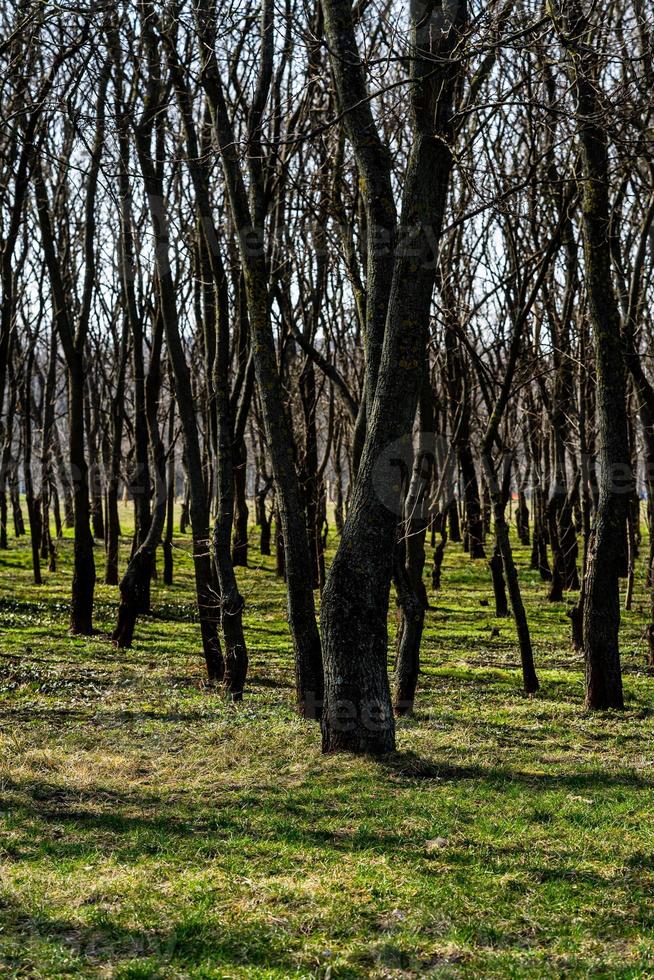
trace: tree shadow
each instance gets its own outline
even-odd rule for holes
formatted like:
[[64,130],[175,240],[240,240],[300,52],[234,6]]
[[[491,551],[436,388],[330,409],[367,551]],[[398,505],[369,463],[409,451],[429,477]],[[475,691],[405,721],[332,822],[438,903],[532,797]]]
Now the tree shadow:
[[501,787],[507,784],[518,784],[544,790],[599,789],[609,787],[625,787],[641,789],[654,789],[654,776],[646,777],[634,772],[609,773],[605,770],[597,769],[576,773],[556,774],[527,772],[510,767],[450,764],[425,759],[413,751],[407,750],[387,754],[376,759],[380,768],[391,778],[405,780],[408,784],[418,781],[448,782],[466,780],[481,781],[492,787]]
[[37,975],[29,971],[39,946],[50,947],[49,956],[65,958],[67,975],[75,968],[102,972],[126,966],[147,968],[147,976],[179,975],[179,968],[196,967],[207,961],[226,969],[250,966],[284,971],[288,976],[296,973],[298,965],[291,955],[288,942],[285,947],[279,928],[258,923],[220,921],[219,928],[209,915],[199,916],[192,906],[182,910],[177,920],[160,927],[138,928],[125,925],[108,915],[98,924],[86,924],[80,919],[62,917],[45,913],[31,914],[16,901],[4,900],[0,915],[5,922],[4,947],[13,942],[14,949],[3,956],[4,964],[16,975]]
[[[176,787],[173,794],[165,786],[130,784],[116,788],[97,781],[84,790],[32,778],[5,780],[0,808],[14,810],[18,832],[4,854],[7,862],[34,862],[35,856],[64,862],[107,857],[126,866],[139,864],[150,855],[190,863],[199,871],[231,848],[230,868],[236,859],[247,875],[252,847],[263,847],[270,874],[274,874],[275,852],[290,846],[305,856],[330,857],[369,852],[385,853],[406,864],[417,879],[442,873],[442,863],[471,876],[481,860],[491,865],[496,875],[525,874],[539,884],[570,883],[604,891],[624,887],[624,869],[617,868],[604,875],[587,868],[574,869],[566,860],[548,856],[538,847],[518,865],[515,854],[523,853],[521,842],[485,841],[474,847],[455,840],[437,853],[437,861],[424,851],[424,842],[391,821],[379,828],[362,809],[360,816],[353,815],[350,792],[343,807],[342,821],[327,827],[317,819],[315,790],[310,772],[291,788],[266,782],[220,787],[199,794],[193,787]],[[79,916],[36,915],[17,905],[0,908],[5,940],[13,944],[15,961],[9,967],[17,974],[30,968],[28,940],[48,945],[56,954],[77,956],[81,969],[116,967],[129,961],[146,961],[164,976],[205,962],[214,967],[261,966],[291,976],[302,963],[292,955],[293,943],[302,944],[298,932],[256,921],[223,922],[216,928],[217,907],[198,902],[197,894],[188,892],[176,907],[175,920],[158,928],[124,926],[113,907],[105,912],[92,893],[83,900]],[[434,794],[443,783],[470,781],[481,796],[486,791],[501,793],[510,784],[518,784],[538,793],[553,790],[588,792],[614,787],[652,790],[654,782],[635,773],[594,770],[576,774],[535,774],[492,765],[456,764],[428,759],[406,750],[383,757],[377,761],[379,782],[388,781],[394,792],[432,784]],[[629,860],[629,878],[636,886],[644,873],[654,869],[654,854],[639,852]],[[329,784],[338,795],[346,785],[356,794],[351,773],[334,771]],[[84,907],[95,902],[101,914],[88,924]],[[243,837],[251,841],[240,856],[233,854]]]

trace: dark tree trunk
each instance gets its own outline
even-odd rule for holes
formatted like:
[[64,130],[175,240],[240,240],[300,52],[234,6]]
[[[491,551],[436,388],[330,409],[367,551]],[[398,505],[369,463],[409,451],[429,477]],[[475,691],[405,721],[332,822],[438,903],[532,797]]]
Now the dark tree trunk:
[[509,613],[503,569],[502,557],[500,552],[499,545],[496,543],[494,547],[492,556],[489,561],[495,602],[495,615],[499,618],[508,617]]
[[[161,168],[157,167],[151,153],[151,135],[156,123],[157,147],[163,157],[161,123],[157,100],[162,97],[160,79],[154,76],[150,80],[153,98],[149,101],[135,132],[138,153],[156,246],[155,252],[160,309],[174,381],[188,467],[190,506],[196,591],[203,650],[209,681],[221,681],[224,674],[224,663],[218,633],[218,603],[214,587],[210,553],[209,508],[202,463],[202,456],[190,373],[180,334],[175,289],[170,261],[170,237]],[[158,44],[151,21],[145,16],[142,22],[151,65],[159,64]],[[165,514],[165,498],[160,515]]]
[[84,246],[85,260],[83,296],[76,327],[72,323],[63,275],[55,245],[50,207],[40,161],[35,168],[36,201],[43,249],[52,289],[57,327],[68,369],[69,454],[73,493],[74,519],[74,565],[71,608],[71,632],[88,635],[92,633],[93,600],[96,575],[90,519],[88,469],[85,451],[85,376],[84,353],[95,281],[95,242],[96,196],[101,155],[104,145],[104,113],[109,72],[106,64],[99,79],[94,144],[86,187],[84,221]]
[[[235,562],[230,551],[230,542],[234,517],[235,489],[239,484],[245,498],[245,452],[239,454],[241,473],[234,471],[233,423],[231,419],[228,384],[229,362],[229,340],[226,301],[218,311],[216,322],[217,339],[214,384],[214,398],[216,417],[217,449],[216,465],[217,473],[217,511],[214,529],[214,554],[220,589],[220,614],[225,650],[225,665],[224,682],[226,691],[234,701],[242,700],[248,666],[248,658],[242,622],[244,601],[239,591],[234,571]],[[241,562],[247,564],[247,506],[245,506],[245,551],[239,547]]]
[[394,681],[393,686],[393,709],[396,716],[410,715],[413,711],[420,666],[420,646],[424,622],[425,606],[416,593],[406,567],[406,550],[404,541],[400,541],[397,546],[395,561],[394,576],[399,614]]
[[400,537],[395,549],[394,574],[400,618],[398,629],[393,707],[396,715],[412,713],[418,676],[420,652],[425,612],[429,604],[423,577],[426,533],[429,522],[429,500],[435,465],[433,394],[426,356],[419,403],[419,434],[408,492],[404,504],[404,518],[400,525]]
[[167,497],[165,535],[163,541],[163,553],[164,557],[163,578],[164,584],[169,586],[173,584],[173,543],[174,521],[175,485],[174,411],[174,399],[171,399],[168,422],[168,450],[169,456],[167,466]]
[[32,420],[31,416],[32,384],[32,372],[34,356],[34,348],[33,344],[27,354],[22,383],[23,456],[23,466],[25,494],[29,520],[34,583],[38,585],[42,584],[42,579],[40,565],[40,548],[42,531],[41,502],[34,494],[32,474]]
[[247,300],[254,367],[261,404],[284,542],[289,626],[294,639],[297,707],[301,715],[319,717],[322,701],[323,679],[321,648],[313,595],[311,560],[306,531],[306,520],[293,456],[294,440],[287,416],[277,361],[270,312],[270,285],[263,238],[266,214],[265,193],[261,163],[262,152],[260,124],[273,75],[274,52],[273,3],[268,1],[263,7],[261,59],[257,91],[248,125],[248,163],[251,186],[248,198],[231,122],[227,109],[220,70],[215,57],[215,22],[209,5],[202,0],[197,9],[197,24],[203,44],[201,76],[211,107],[212,119],[221,157],[232,217],[241,234],[239,244]]
[[516,524],[519,541],[525,546],[530,546],[530,516],[525,491],[521,487],[518,492],[518,504],[516,512]]
[[[128,355],[128,339],[129,317],[127,310],[127,299],[123,297],[125,308],[119,354],[119,360],[115,393],[111,403],[111,442],[107,452],[108,469],[106,493],[106,551],[105,584],[118,585],[118,566],[119,560],[120,524],[118,506],[118,499],[122,453],[122,443],[124,416],[125,375]],[[123,250],[121,246],[121,260],[124,261]]]
[[118,585],[118,570],[120,531],[118,504],[118,487],[110,481],[107,490],[107,500],[106,507],[107,519],[106,540],[107,544],[105,574],[105,585]]
[[[374,410],[368,412],[368,430],[343,534],[324,588],[321,615],[325,660],[325,705],[323,715],[323,750],[382,753],[395,748],[395,733],[387,670],[387,618],[397,519],[402,502],[397,491],[384,506],[378,494],[379,467],[387,456],[389,444],[409,439],[423,378],[425,351],[435,273],[434,245],[439,239],[452,162],[448,140],[457,71],[445,57],[445,66],[434,67],[434,55],[445,54],[456,37],[464,12],[461,6],[454,13],[456,27],[451,22],[436,39],[425,24],[413,25],[416,56],[412,63],[412,103],[415,131],[404,183],[402,223],[413,231],[411,254],[399,248],[393,256],[390,300],[382,329],[383,345],[374,393]],[[366,91],[348,2],[323,2],[326,32],[341,105],[345,108]],[[386,156],[370,161],[372,148],[369,134],[376,132],[369,108],[357,101],[354,110],[345,114],[361,170],[372,166],[387,179]],[[369,280],[382,271],[373,265]]]
[[75,520],[74,537],[74,567],[71,610],[71,629],[73,633],[88,635],[92,633],[93,600],[96,574],[93,550],[93,537],[91,532],[87,469],[84,447],[84,371],[82,354],[74,351],[69,367],[69,451],[73,484],[73,499]]
[[275,501],[274,514],[275,553],[276,576],[284,580],[286,579],[286,569],[284,539],[277,504]]
[[462,539],[458,506],[457,500],[453,496],[447,508],[447,515],[450,540],[454,543],[461,543]]
[[[441,529],[441,541],[435,546],[433,559],[432,580],[432,587],[434,591],[440,590],[441,586],[442,568],[447,540],[447,534],[443,527]],[[444,523],[440,521],[441,525]]]
[[[619,574],[624,555],[625,526],[627,503],[633,491],[633,476],[629,459],[625,374],[619,309],[614,289],[610,250],[609,166],[606,133],[603,128],[596,52],[593,45],[600,43],[596,37],[587,38],[588,24],[576,0],[564,8],[557,26],[564,37],[571,64],[576,99],[578,131],[583,160],[583,171],[579,179],[583,189],[582,218],[586,280],[590,317],[594,332],[596,371],[596,401],[600,451],[599,498],[589,544],[585,574],[585,598],[583,612],[583,637],[586,666],[586,704],[593,709],[620,708],[624,707],[619,649],[620,604],[619,599]],[[584,36],[584,45],[568,42],[568,37],[579,38]]]
[[153,576],[156,551],[161,538],[166,512],[167,498],[165,472],[165,455],[158,424],[158,404],[161,385],[161,357],[163,337],[163,319],[157,309],[154,318],[149,368],[144,391],[145,399],[146,423],[149,442],[152,448],[152,468],[155,484],[154,504],[147,535],[132,557],[120,585],[121,604],[119,608],[118,621],[112,638],[117,647],[131,647],[137,616],[149,611],[150,587]]
[[562,548],[559,540],[558,515],[560,504],[559,498],[560,491],[551,496],[546,509],[550,545],[552,550],[552,575],[548,598],[550,602],[562,602],[565,583],[565,569]]
[[498,551],[501,557],[519,643],[524,691],[528,694],[538,692],[539,684],[534,664],[530,633],[520,589],[516,566],[513,557],[509,534],[509,526],[505,517],[505,498],[489,459],[485,454],[483,461],[486,482],[489,487],[493,504],[494,524]]
[[[409,442],[423,376],[431,299],[435,280],[435,247],[440,235],[452,161],[448,142],[456,72],[445,57],[446,67],[434,67],[435,55],[444,55],[457,36],[463,10],[460,6],[454,14],[458,25],[448,24],[437,39],[426,24],[414,25],[415,58],[412,63],[412,101],[415,129],[403,190],[403,224],[415,231],[409,256],[405,249],[391,250],[394,263],[384,272],[392,275],[372,412],[368,411],[368,430],[343,534],[323,592],[321,619],[325,658],[325,705],[323,715],[323,750],[382,753],[395,748],[395,730],[387,672],[387,619],[397,520],[401,510],[401,497],[390,489],[386,507],[379,496],[380,465],[389,464],[388,446]],[[369,161],[374,124],[369,108],[363,110],[357,96],[366,92],[356,45],[350,3],[333,0],[323,3],[326,32],[342,108],[357,104],[345,116],[360,167],[384,168],[387,156]],[[385,274],[381,268],[372,265],[372,276]],[[374,218],[369,196],[367,202]]]
[[470,445],[467,441],[459,447],[459,461],[462,475],[466,514],[466,524],[469,552],[471,559],[483,559],[485,555],[483,540],[484,535],[477,477]]
[[59,496],[57,485],[53,477],[52,487],[51,488],[53,504],[53,513],[55,524],[55,534],[58,539],[62,537],[63,529]]
[[233,447],[233,463],[230,468],[233,473],[233,498],[234,502],[233,517],[232,564],[236,566],[247,567],[248,561],[248,531],[249,511],[247,503],[247,450],[245,439],[241,438]]
[[8,537],[7,532],[8,512],[7,489],[11,487],[10,472],[10,462],[12,457],[13,427],[17,399],[16,386],[12,379],[7,409],[7,416],[4,431],[4,442],[0,470],[0,548],[4,550],[8,549]]
[[50,339],[47,371],[43,399],[43,427],[41,453],[41,483],[42,517],[41,558],[48,561],[48,569],[53,572],[56,568],[56,551],[51,536],[49,515],[51,498],[54,497],[54,510],[57,536],[61,529],[61,521],[58,511],[58,501],[52,466],[52,449],[57,371],[57,338],[56,327],[53,323]]
[[268,514],[266,507],[266,499],[272,485],[272,480],[266,476],[263,485],[256,490],[255,497],[256,520],[260,528],[260,554],[268,557],[271,553],[271,518]]
[[[10,492],[15,538],[25,536],[26,532],[20,499],[17,462],[12,467],[10,473]],[[19,445],[18,459],[22,454],[22,439]]]
[[[470,440],[471,410],[465,377],[466,365],[464,355],[455,330],[455,314],[456,302],[451,290],[446,282],[441,282],[441,291],[447,299],[448,309],[446,313],[445,332],[445,341],[447,364],[447,383],[450,419],[452,424],[462,478],[466,520],[466,549],[472,559],[481,559],[485,558],[483,520],[479,492],[479,488]],[[453,529],[457,532],[457,520]],[[458,541],[459,537],[453,537],[452,541]],[[450,520],[450,529],[452,529],[452,516]]]

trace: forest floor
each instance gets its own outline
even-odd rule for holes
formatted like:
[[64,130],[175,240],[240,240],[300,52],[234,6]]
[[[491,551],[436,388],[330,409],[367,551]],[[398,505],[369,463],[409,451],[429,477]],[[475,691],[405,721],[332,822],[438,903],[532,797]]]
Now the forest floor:
[[[117,607],[117,589],[97,586],[96,636],[86,640],[67,635],[72,540],[60,545],[62,568],[41,587],[32,586],[27,539],[0,554],[0,974],[10,977],[332,977],[654,977],[654,679],[646,671],[646,597],[640,562],[634,610],[624,615],[622,645],[627,711],[590,715],[583,710],[582,662],[570,647],[565,604],[548,604],[545,585],[528,568],[526,549],[517,552],[542,690],[532,699],[522,694],[513,622],[495,619],[487,564],[470,562],[458,545],[447,545],[442,585],[427,616],[417,714],[398,724],[398,753],[385,760],[321,756],[318,728],[293,714],[293,671],[282,584],[275,578],[273,561],[251,548],[251,568],[240,571],[251,665],[245,701],[234,708],[205,686],[194,610],[190,540],[177,539],[175,586],[154,585],[153,615],[139,622],[133,650],[117,651],[108,642]],[[97,565],[102,578],[103,551],[97,547]]]

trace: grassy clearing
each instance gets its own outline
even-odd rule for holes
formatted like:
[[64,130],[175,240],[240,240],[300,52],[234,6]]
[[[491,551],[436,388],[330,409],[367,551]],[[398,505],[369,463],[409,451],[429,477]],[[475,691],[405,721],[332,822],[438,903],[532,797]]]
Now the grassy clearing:
[[61,546],[62,570],[39,588],[31,585],[26,542],[0,554],[0,971],[11,977],[459,977],[654,977],[654,680],[645,672],[645,595],[640,579],[633,613],[625,614],[623,648],[628,711],[594,716],[583,712],[581,661],[570,649],[565,606],[546,603],[544,587],[518,551],[542,688],[536,699],[522,695],[512,624],[493,619],[488,570],[448,545],[441,592],[427,618],[418,715],[399,724],[397,755],[384,761],[321,757],[317,729],[293,715],[292,667],[282,591],[271,562],[252,550],[252,568],[241,573],[251,665],[246,701],[236,709],[205,688],[192,599],[189,541],[180,540],[174,588],[154,587],[154,616],[139,623],[133,651],[114,651],[107,639],[116,609],[116,589],[97,587],[96,637],[88,640],[67,636],[71,541]]

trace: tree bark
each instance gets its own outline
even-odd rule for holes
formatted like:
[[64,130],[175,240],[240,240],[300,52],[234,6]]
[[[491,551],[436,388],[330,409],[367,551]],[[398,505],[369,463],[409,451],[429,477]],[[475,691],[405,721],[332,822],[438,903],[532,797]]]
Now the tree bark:
[[225,100],[222,81],[215,55],[215,24],[209,5],[202,0],[198,7],[197,23],[202,49],[201,79],[210,103],[214,128],[220,151],[232,217],[239,232],[239,248],[245,283],[254,364],[275,485],[284,546],[289,623],[295,647],[296,689],[298,711],[305,717],[319,717],[323,684],[320,638],[317,626],[312,585],[312,572],[303,505],[293,455],[293,438],[287,417],[276,358],[270,315],[269,274],[265,257],[264,238],[265,207],[262,168],[263,152],[260,129],[273,71],[273,5],[269,0],[263,4],[261,65],[258,82],[248,121],[248,163],[251,180],[249,201],[236,148],[236,143]]
[[575,93],[577,130],[582,153],[583,171],[579,178],[583,190],[582,225],[587,293],[594,336],[597,381],[596,398],[599,440],[599,498],[589,544],[585,574],[585,598],[583,612],[583,639],[586,668],[586,704],[590,709],[624,708],[619,647],[620,606],[619,597],[619,572],[623,554],[627,502],[633,490],[633,476],[629,460],[624,358],[620,332],[620,317],[611,268],[609,224],[610,217],[608,143],[602,121],[596,40],[577,2],[573,2],[555,14],[555,24],[568,56]]
[[[456,25],[440,20],[436,28],[426,24],[413,25],[411,93],[415,132],[404,184],[402,226],[411,237],[411,248],[394,248],[392,283],[383,332],[383,345],[360,465],[341,540],[323,592],[321,617],[325,664],[325,704],[323,714],[323,750],[383,753],[395,748],[395,730],[387,670],[387,618],[397,519],[402,507],[399,494],[385,506],[378,494],[379,466],[390,446],[409,444],[424,368],[424,356],[435,275],[435,247],[439,239],[451,167],[451,115],[457,71],[448,56],[457,40],[465,12],[461,4],[456,10]],[[348,85],[348,74],[363,75],[355,40],[350,4],[342,0],[323,0],[326,32],[332,54],[332,65],[344,106],[357,94]],[[353,139],[370,146],[371,120],[364,119],[353,127]],[[386,215],[386,228],[393,225],[394,214]],[[434,67],[437,56],[443,55],[443,64]],[[374,379],[374,357],[369,369]],[[375,164],[387,159],[381,153]]]

